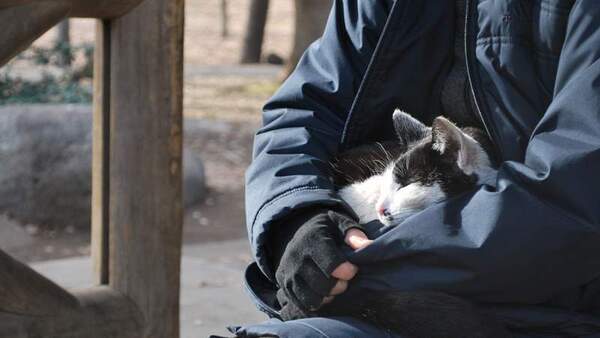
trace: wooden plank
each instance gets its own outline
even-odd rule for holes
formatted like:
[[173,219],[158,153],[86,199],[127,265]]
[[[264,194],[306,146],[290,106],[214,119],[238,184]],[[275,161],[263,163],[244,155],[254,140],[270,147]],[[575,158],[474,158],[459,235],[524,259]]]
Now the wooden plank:
[[16,260],[4,252],[0,251],[0,313],[5,313],[26,314],[32,316],[48,316],[54,314],[57,308],[77,308],[77,301],[74,297],[54,283],[36,272],[24,264]]
[[129,299],[107,287],[98,287],[87,290],[76,292],[72,296],[76,301],[75,306],[65,307],[57,306],[51,313],[43,315],[35,315],[28,313],[8,312],[0,311],[0,338],[60,337],[65,338],[142,338],[143,316]]
[[15,7],[0,10],[0,21],[2,25],[0,32],[0,66],[4,65],[8,61],[17,54],[28,47],[35,39],[66,17],[70,8],[65,2],[53,1],[55,2],[44,2],[27,4]]
[[108,221],[109,211],[109,192],[110,186],[109,182],[110,128],[110,22],[98,20],[96,24],[96,41],[94,53],[94,83],[93,116],[93,145],[92,168],[92,213],[91,250],[94,267],[94,279],[96,284],[108,284],[109,264],[108,266],[109,244],[108,240],[109,232],[109,225]]
[[71,17],[105,18],[114,18],[123,15],[140,4],[144,0],[0,0],[0,10],[12,7],[24,5],[35,5],[44,4],[54,6],[58,5],[65,6],[69,9]]
[[76,17],[105,18],[115,18],[125,14],[140,4],[144,0],[72,0],[73,5],[72,9],[71,16]]
[[182,212],[182,177],[181,173],[182,147],[183,45],[184,0],[146,0],[130,13],[111,22],[111,85],[110,102],[111,106],[110,169],[110,224],[109,285],[133,300],[144,314],[146,325],[144,338],[179,338],[179,300]]
[[115,18],[125,14],[140,4],[144,0],[71,0],[73,4],[72,8],[71,17],[104,18]]

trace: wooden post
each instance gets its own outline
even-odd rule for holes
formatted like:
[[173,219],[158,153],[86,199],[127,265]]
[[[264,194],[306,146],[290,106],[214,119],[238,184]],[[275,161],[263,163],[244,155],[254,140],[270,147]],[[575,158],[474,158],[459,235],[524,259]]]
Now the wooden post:
[[0,21],[6,25],[0,35],[0,64],[67,15],[77,15],[108,18],[98,24],[95,55],[94,98],[94,116],[92,242],[97,287],[80,292],[68,292],[0,251],[0,338],[51,337],[76,338],[179,338],[179,307],[182,211],[182,141],[184,0],[147,0],[127,15],[114,18],[138,4],[142,0],[7,0],[0,2]]
[[111,62],[110,49],[110,20],[98,20],[96,24],[96,42],[94,52],[94,84],[93,107],[93,141],[92,170],[92,228],[91,249],[94,266],[94,280],[99,285],[109,283],[108,261],[109,249],[109,193],[110,181],[109,176],[110,142],[110,66]]
[[111,22],[110,119],[110,181],[109,220],[110,224],[109,285],[135,302],[145,317],[145,338],[179,338],[179,299],[182,211],[182,107],[183,85],[183,38],[184,0],[146,0],[131,12]]

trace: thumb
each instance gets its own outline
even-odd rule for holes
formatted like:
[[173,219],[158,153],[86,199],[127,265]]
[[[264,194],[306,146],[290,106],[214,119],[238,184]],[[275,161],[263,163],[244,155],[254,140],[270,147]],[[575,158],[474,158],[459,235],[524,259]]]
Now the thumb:
[[350,246],[353,250],[357,250],[365,247],[369,245],[374,241],[368,239],[367,235],[362,231],[356,228],[352,228],[346,232],[345,239],[345,243]]

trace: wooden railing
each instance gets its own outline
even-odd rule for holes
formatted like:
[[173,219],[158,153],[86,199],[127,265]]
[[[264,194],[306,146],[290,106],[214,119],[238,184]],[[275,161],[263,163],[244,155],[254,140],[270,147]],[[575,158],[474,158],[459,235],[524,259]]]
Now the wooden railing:
[[0,250],[0,338],[43,337],[128,338],[174,338],[179,336],[179,299],[182,211],[182,189],[181,184],[183,40],[184,0],[0,0],[0,65],[4,64],[39,36],[66,17],[86,17],[97,18],[94,79],[92,206],[92,250],[96,286],[80,291],[66,291]]

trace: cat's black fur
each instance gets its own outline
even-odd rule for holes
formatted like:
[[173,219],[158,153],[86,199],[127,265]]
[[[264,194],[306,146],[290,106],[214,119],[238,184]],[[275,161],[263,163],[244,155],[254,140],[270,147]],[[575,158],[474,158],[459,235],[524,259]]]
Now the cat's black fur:
[[461,298],[439,292],[421,291],[401,292],[361,291],[361,299],[351,305],[325,307],[322,314],[326,316],[349,316],[356,317],[396,333],[402,337],[411,338],[505,338],[512,337],[508,330],[495,318],[484,311],[476,305]]
[[[404,185],[416,181],[427,183],[438,182],[448,195],[455,195],[473,188],[476,181],[475,177],[465,175],[452,164],[453,158],[448,158],[432,152],[431,147],[432,138],[427,135],[418,134],[421,139],[411,144],[407,144],[398,140],[373,143],[356,147],[342,153],[335,157],[330,164],[331,168],[331,177],[336,187],[340,188],[382,173],[390,162],[396,161],[395,178]],[[492,144],[485,132],[477,128],[468,127],[461,129],[478,142],[486,152],[494,165],[496,161]],[[406,163],[414,164],[408,167]]]
[[335,158],[331,163],[331,177],[336,187],[340,188],[355,182],[364,180],[370,177],[382,173],[388,163],[396,159],[406,151],[406,147],[397,141],[386,141],[356,147],[344,152]]

